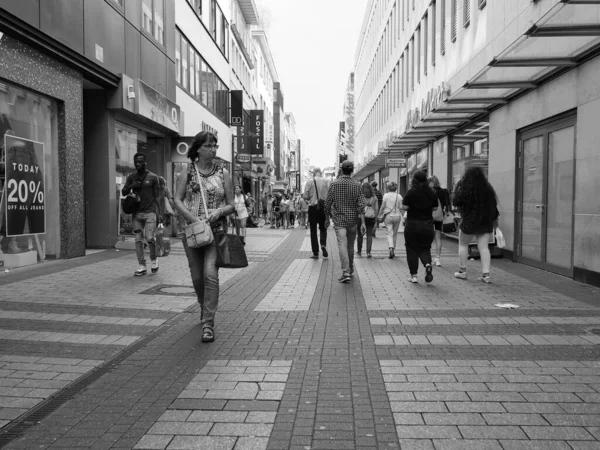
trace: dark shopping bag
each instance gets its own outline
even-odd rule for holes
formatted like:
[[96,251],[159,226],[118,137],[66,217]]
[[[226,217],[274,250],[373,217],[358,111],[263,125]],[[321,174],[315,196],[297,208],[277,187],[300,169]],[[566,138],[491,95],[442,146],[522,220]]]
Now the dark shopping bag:
[[236,226],[236,234],[228,233],[215,233],[215,241],[217,249],[217,257],[216,266],[219,267],[235,269],[236,268],[244,268],[248,266],[248,262],[244,247],[239,235],[239,226]]
[[156,253],[157,257],[169,256],[170,248],[170,240],[168,237],[164,237],[164,228],[162,224],[159,224],[158,228],[156,229],[155,236]]

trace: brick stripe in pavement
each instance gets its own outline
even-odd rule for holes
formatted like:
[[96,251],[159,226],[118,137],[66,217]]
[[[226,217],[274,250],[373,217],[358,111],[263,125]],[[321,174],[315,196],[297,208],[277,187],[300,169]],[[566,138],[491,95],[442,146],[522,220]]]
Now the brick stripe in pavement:
[[376,334],[374,337],[376,345],[415,346],[434,346],[438,347],[443,346],[529,346],[533,345],[540,346],[581,346],[600,345],[600,336],[591,334],[587,335],[491,335],[466,334],[462,335],[443,335],[433,334],[429,335],[409,334],[398,335],[392,334],[380,335]]
[[405,325],[409,326],[414,325],[544,325],[548,324],[557,325],[600,325],[600,317],[591,317],[587,315],[580,317],[562,317],[542,316],[538,317],[516,316],[512,317],[508,316],[482,317],[417,317],[413,318],[409,317],[390,317],[370,318],[371,325]]

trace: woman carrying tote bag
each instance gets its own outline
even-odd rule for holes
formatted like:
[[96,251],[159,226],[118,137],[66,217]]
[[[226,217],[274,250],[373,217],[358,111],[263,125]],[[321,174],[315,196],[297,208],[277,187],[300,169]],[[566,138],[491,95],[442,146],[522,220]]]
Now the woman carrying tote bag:
[[[187,176],[180,176],[174,201],[175,207],[188,224],[203,221],[209,223],[213,233],[227,233],[227,216],[234,213],[234,205],[232,184],[229,172],[213,162],[219,145],[216,136],[210,132],[202,131],[195,136],[187,155],[191,162],[188,167]],[[192,281],[201,309],[201,321],[203,329],[202,342],[214,342],[214,323],[219,297],[219,285],[216,241],[204,246],[196,248],[189,247],[184,234],[183,243],[190,269]]]

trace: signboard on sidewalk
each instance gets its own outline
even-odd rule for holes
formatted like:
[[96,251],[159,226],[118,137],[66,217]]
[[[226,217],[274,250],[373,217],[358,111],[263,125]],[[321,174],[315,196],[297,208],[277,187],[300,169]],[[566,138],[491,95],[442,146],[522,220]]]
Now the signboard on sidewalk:
[[406,158],[386,158],[386,163],[387,167],[405,168],[407,167],[407,163]]
[[3,196],[6,230],[6,237],[42,234],[46,234],[45,194],[44,185],[45,162],[43,157],[45,144],[10,135],[4,135],[5,159],[5,184]]

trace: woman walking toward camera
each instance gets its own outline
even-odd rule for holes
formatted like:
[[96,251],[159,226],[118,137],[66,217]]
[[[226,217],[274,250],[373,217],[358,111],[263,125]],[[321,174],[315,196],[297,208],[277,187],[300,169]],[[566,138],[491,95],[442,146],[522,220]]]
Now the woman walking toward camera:
[[[218,148],[217,137],[212,133],[204,131],[196,135],[186,155],[192,162],[188,165],[187,176],[180,176],[174,201],[175,207],[188,224],[200,221],[209,222],[213,233],[223,233],[227,231],[227,216],[235,212],[231,178],[227,170],[213,162]],[[203,329],[202,342],[214,342],[215,315],[218,307],[219,293],[219,281],[217,263],[217,250],[215,242],[199,248],[189,248],[184,234],[183,243],[189,265],[193,284],[201,309],[201,321]],[[205,206],[203,198],[207,201]]]
[[477,279],[486,283],[491,283],[490,273],[491,257],[489,249],[489,244],[494,227],[497,223],[499,215],[497,206],[498,202],[495,191],[487,179],[482,169],[476,166],[468,169],[456,186],[454,192],[453,202],[460,212],[461,218],[459,237],[459,270],[455,273],[455,277],[461,279],[467,279],[467,268],[468,246],[475,236],[480,255],[482,270],[482,276]]
[[394,182],[388,182],[387,187],[388,192],[384,194],[381,203],[378,216],[379,220],[385,222],[389,251],[389,258],[392,259],[395,257],[395,249],[397,240],[397,236],[402,216],[402,203],[403,199],[401,195],[396,192],[398,185]]
[[449,212],[450,206],[449,195],[447,190],[442,188],[439,180],[437,176],[433,175],[428,178],[429,185],[435,192],[442,209],[434,212],[433,216],[435,233],[436,254],[434,261],[435,266],[441,266],[441,261],[442,241],[441,237],[443,222],[444,219]]
[[247,206],[248,201],[246,196],[243,193],[242,189],[240,185],[236,185],[234,189],[234,195],[235,217],[234,219],[236,227],[239,227],[240,231],[240,239],[245,246],[246,228],[247,221],[249,214]]
[[438,199],[436,193],[428,184],[427,177],[423,171],[418,170],[413,175],[410,188],[403,200],[403,206],[407,211],[407,217],[404,234],[410,277],[409,282],[418,283],[417,273],[418,275],[419,259],[426,270],[425,282],[430,283],[433,279],[431,246],[435,236],[433,220],[433,212],[438,206]]
[[[374,194],[373,189],[370,183],[364,182],[362,185],[362,191],[365,198],[365,209],[364,218],[366,229],[366,248],[367,258],[371,258],[371,254],[373,235],[373,231],[377,218],[379,212],[378,201],[377,197]],[[357,256],[360,257],[362,256],[363,235],[359,232],[357,235]]]

